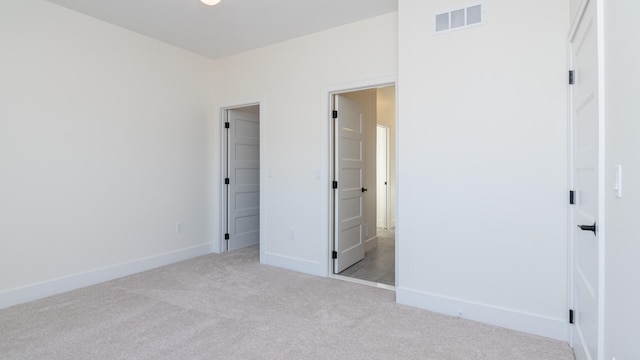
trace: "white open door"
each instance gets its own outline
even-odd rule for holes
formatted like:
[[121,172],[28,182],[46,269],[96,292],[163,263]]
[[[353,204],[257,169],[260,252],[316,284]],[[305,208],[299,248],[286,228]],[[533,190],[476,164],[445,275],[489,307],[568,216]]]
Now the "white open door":
[[388,138],[389,128],[382,125],[377,125],[376,158],[376,191],[377,195],[376,214],[376,226],[380,228],[388,229],[388,182]]
[[335,180],[338,186],[334,190],[335,197],[334,204],[335,208],[334,261],[334,272],[339,273],[364,258],[363,219],[363,192],[367,190],[363,187],[364,165],[364,128],[363,109],[356,103],[339,95],[335,95],[334,102],[334,109],[337,113],[334,125]]
[[259,210],[260,206],[260,186],[259,117],[259,111],[257,107],[227,110],[227,125],[225,125],[227,133],[227,174],[225,180],[227,192],[227,230],[225,235],[227,251],[258,244],[260,232]]
[[602,281],[600,271],[600,221],[599,217],[601,188],[600,177],[600,137],[598,55],[598,43],[595,1],[589,1],[583,16],[571,41],[570,46],[573,74],[573,84],[571,90],[572,158],[572,192],[573,203],[571,207],[571,316],[574,323],[571,333],[571,341],[577,360],[598,360],[599,347],[600,311],[601,305],[599,301]]

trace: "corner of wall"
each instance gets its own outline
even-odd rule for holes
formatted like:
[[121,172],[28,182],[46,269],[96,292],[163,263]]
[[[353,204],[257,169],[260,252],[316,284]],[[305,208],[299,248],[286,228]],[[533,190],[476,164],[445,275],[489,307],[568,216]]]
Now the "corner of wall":
[[0,292],[0,309],[60,294],[81,288],[97,284],[179,262],[201,256],[213,253],[212,243],[197,246],[166,253],[129,262],[106,267],[86,272],[63,277]]

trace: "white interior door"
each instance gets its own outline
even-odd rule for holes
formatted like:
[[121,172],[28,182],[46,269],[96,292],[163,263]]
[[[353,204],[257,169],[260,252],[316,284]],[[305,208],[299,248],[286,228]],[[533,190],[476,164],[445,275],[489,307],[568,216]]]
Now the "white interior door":
[[256,106],[240,109],[227,110],[227,136],[228,140],[227,173],[225,181],[227,190],[227,230],[225,235],[227,251],[258,244],[260,232],[259,210],[260,206],[259,180],[260,176],[259,127],[259,108]]
[[599,253],[600,243],[599,223],[600,195],[599,138],[598,43],[595,1],[589,1],[585,12],[578,26],[570,47],[574,74],[574,84],[571,89],[572,137],[572,177],[574,196],[574,202],[572,206],[571,247],[572,256],[571,267],[571,299],[574,321],[571,338],[577,360],[598,360],[599,344],[600,311],[599,296],[601,289]]
[[336,164],[335,177],[338,187],[334,189],[335,197],[334,273],[339,273],[364,258],[363,219],[363,192],[366,191],[363,186],[364,166],[364,126],[363,109],[356,103],[339,95],[335,95],[334,102],[334,108],[337,112],[334,126],[335,166]]
[[388,128],[385,126],[377,125],[376,160],[376,190],[377,194],[376,217],[376,225],[380,228],[388,228]]

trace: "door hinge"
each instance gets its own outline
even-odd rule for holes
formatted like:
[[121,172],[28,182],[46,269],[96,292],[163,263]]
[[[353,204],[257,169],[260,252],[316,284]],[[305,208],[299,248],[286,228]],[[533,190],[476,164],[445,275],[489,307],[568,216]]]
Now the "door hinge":
[[571,205],[575,204],[575,191],[571,190],[569,193],[569,201]]
[[569,70],[569,84],[572,85],[576,82],[575,81],[574,70]]
[[570,324],[574,324],[574,310],[570,309],[569,312],[569,322]]
[[334,189],[338,189],[338,183],[337,181],[333,181],[332,184],[332,188]]
[[229,129],[230,127],[230,123],[229,122],[225,122],[225,129]]
[[332,259],[337,259],[338,255],[337,251],[333,251],[332,254]]
[[338,112],[337,110],[333,110],[332,113],[332,118],[334,119],[338,118]]
[[229,233],[225,233],[224,237],[226,239],[224,240],[229,240],[230,238],[230,234]]
[[229,185],[230,183],[230,178],[225,178],[224,183],[226,184],[224,185]]

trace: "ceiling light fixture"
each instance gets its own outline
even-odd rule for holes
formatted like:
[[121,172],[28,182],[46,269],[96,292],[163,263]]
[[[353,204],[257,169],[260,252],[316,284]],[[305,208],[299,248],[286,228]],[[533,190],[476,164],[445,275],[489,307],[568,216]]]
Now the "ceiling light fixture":
[[221,2],[221,0],[201,0],[202,3],[212,6],[217,4]]

